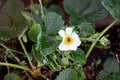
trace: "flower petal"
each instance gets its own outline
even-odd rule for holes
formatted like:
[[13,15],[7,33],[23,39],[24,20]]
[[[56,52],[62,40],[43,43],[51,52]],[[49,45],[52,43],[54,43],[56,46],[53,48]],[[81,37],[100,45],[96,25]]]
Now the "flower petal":
[[59,50],[64,51],[68,51],[69,49],[69,47],[64,44],[63,45],[63,41],[59,46]]
[[77,50],[77,46],[75,44],[71,44],[73,45],[69,46],[69,50],[73,50],[76,51]]
[[61,37],[64,37],[65,35],[65,31],[63,30],[61,30],[58,32]]
[[66,34],[72,34],[73,28],[69,27],[67,28],[66,29]]
[[76,44],[74,45],[78,46],[82,43],[81,42],[78,36],[74,31],[72,34],[72,36],[74,39],[74,43],[72,44]]

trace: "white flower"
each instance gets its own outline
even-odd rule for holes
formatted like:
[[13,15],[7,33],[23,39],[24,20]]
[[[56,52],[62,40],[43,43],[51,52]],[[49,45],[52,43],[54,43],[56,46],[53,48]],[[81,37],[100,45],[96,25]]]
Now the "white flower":
[[59,44],[59,48],[61,51],[65,51],[72,50],[76,51],[78,46],[82,43],[81,42],[78,36],[75,32],[71,32],[73,31],[73,28],[68,27],[68,29],[67,27],[65,31],[63,30],[61,30],[58,32],[59,34],[63,39],[60,45]]

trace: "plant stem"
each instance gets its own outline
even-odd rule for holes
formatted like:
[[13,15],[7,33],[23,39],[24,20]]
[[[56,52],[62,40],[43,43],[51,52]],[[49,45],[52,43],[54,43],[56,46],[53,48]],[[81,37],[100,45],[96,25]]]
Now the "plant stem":
[[9,48],[10,51],[21,54],[25,54],[19,51],[14,50]]
[[24,45],[21,39],[19,39],[19,41],[21,45],[26,56],[31,67],[33,70],[33,65],[30,59],[29,59],[27,50],[26,50]]
[[19,63],[21,61],[11,52],[9,48],[7,48],[4,44],[0,42],[0,45],[8,51]]
[[116,20],[115,20],[105,28],[96,39],[95,42],[93,42],[88,51],[86,54],[85,58],[86,56],[86,60],[87,59],[94,47],[97,42],[104,34],[105,33],[118,21]]
[[30,71],[30,69],[26,67],[14,64],[10,63],[8,63],[0,62],[0,66],[9,66],[20,69],[27,71]]
[[23,31],[18,38],[19,41],[24,52],[26,56],[30,66],[32,69],[33,71],[34,67],[28,55],[28,53],[21,39],[23,35],[24,35],[28,28],[27,26]]
[[44,19],[44,14],[43,9],[42,2],[43,1],[39,0],[41,11],[42,17],[41,15],[43,22],[45,18]]
[[[4,60],[7,64],[8,63],[6,54],[5,55]],[[9,66],[7,66],[8,71],[7,69],[8,73],[10,73],[10,71]]]

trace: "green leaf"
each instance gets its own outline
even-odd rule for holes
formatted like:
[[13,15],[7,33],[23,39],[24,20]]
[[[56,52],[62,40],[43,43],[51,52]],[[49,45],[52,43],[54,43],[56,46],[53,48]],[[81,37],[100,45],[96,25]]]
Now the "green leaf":
[[0,14],[0,39],[5,41],[8,40],[12,38],[14,38],[18,37],[19,33],[20,35],[22,31],[22,29],[23,31],[26,26],[26,21],[22,15],[21,16],[21,12],[24,10],[24,6],[23,3],[19,0],[7,0],[7,1],[3,7]]
[[100,80],[117,80],[113,78],[113,77],[109,75],[107,76],[106,76]]
[[49,66],[51,70],[56,71],[60,71],[61,69],[60,63],[59,65],[55,58],[51,57],[49,57],[48,60],[48,66]]
[[28,22],[32,22],[30,21],[38,23],[41,25],[42,25],[42,22],[41,17],[32,13],[26,12],[22,12],[22,14]]
[[[31,10],[29,11],[31,11],[36,15],[41,15],[41,9],[39,4],[32,4],[27,8]],[[42,5],[43,9],[43,13],[45,14],[48,13],[48,10],[43,6]]]
[[[32,12],[28,12],[26,11],[22,12],[22,14],[26,19],[27,21],[31,22],[31,21],[39,23],[42,27],[43,24],[42,23],[41,15],[42,17],[41,13],[41,9],[39,4],[32,4],[27,8]],[[44,14],[48,13],[48,11],[43,5],[43,12]]]
[[51,4],[48,10],[51,12],[55,12],[63,17],[65,17],[65,16],[62,9],[58,6],[54,4],[52,6]]
[[73,16],[70,16],[69,20],[69,24],[72,25],[77,25],[79,20],[79,19]]
[[77,72],[70,68],[68,68],[66,69],[59,73],[59,74],[56,79],[57,80],[77,80]]
[[98,74],[98,78],[101,80],[119,80],[120,79],[118,75],[114,74],[108,74],[104,71],[102,71]]
[[119,64],[116,58],[111,58],[107,59],[103,67],[104,67],[104,72],[105,70],[108,74],[113,73],[117,73],[119,70]]
[[115,77],[116,79],[114,80],[119,80],[120,78],[120,70],[116,75],[115,73]]
[[43,55],[47,55],[51,54],[55,51],[56,45],[57,44],[53,45],[50,46],[49,48],[49,46],[46,48],[41,49],[43,50]]
[[82,37],[86,37],[91,36],[95,34],[95,31],[93,25],[89,23],[85,22],[86,23],[82,23],[82,24],[78,26],[81,38]]
[[81,12],[82,14],[84,10],[89,7],[90,0],[64,0],[64,7],[66,11],[70,14],[74,16],[80,16]]
[[14,73],[11,73],[7,74],[4,78],[4,80],[21,80],[20,76],[18,74]]
[[44,56],[45,54],[45,56],[53,53],[54,51],[55,53],[56,48],[56,44],[53,37],[46,37],[42,36],[40,43],[41,41],[41,49],[43,53]]
[[78,74],[79,79],[77,80],[85,80],[86,78],[85,71],[84,73],[83,69],[81,69]]
[[61,60],[62,67],[66,68],[70,63],[69,58],[65,57],[64,56]]
[[118,63],[116,58],[111,57],[107,59],[103,67],[104,69],[98,74],[98,78],[101,80],[120,80],[118,79],[120,76],[119,77],[120,74],[119,67],[119,63]]
[[47,63],[50,69],[54,71],[60,71],[61,70],[61,66],[58,61],[57,59],[58,57],[54,52],[53,54],[47,55],[46,59],[47,57]]
[[29,37],[32,41],[37,43],[38,42],[39,44],[41,36],[41,30],[42,32],[41,27],[39,24],[36,24],[34,23],[31,28],[29,32],[29,36],[28,34]]
[[36,44],[32,46],[32,52],[34,56],[36,61],[41,63],[43,64],[47,63],[44,61],[46,61],[43,56],[40,48],[40,45]]
[[76,62],[85,63],[86,61],[84,51],[78,48],[77,51],[75,51],[71,53],[72,57]]
[[105,78],[105,77],[109,75],[103,70],[98,74],[98,77],[100,80]]
[[50,12],[46,14],[45,19],[46,30],[46,34],[49,35],[57,34],[57,33],[62,27],[64,23],[64,21],[63,21],[61,16],[53,12]]
[[104,46],[106,46],[110,44],[110,41],[104,36],[100,39],[100,43]]
[[102,4],[106,9],[107,10],[108,10],[111,15],[116,19],[120,20],[120,0],[103,0]]
[[105,17],[107,15],[107,11],[105,10],[101,4],[101,0],[64,0],[64,7],[66,11],[70,14],[72,18],[71,17],[69,22],[72,22],[73,24],[72,20],[73,16],[75,20],[76,17],[76,20],[79,20],[75,22],[78,23],[80,23],[82,21],[91,21]]

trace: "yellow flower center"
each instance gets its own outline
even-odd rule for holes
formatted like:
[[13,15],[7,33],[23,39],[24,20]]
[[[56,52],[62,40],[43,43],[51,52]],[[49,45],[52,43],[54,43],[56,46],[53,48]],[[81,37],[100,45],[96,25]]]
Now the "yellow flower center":
[[74,41],[73,37],[70,35],[66,35],[64,38],[64,44],[68,45],[68,46],[72,44]]

